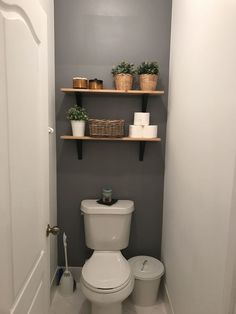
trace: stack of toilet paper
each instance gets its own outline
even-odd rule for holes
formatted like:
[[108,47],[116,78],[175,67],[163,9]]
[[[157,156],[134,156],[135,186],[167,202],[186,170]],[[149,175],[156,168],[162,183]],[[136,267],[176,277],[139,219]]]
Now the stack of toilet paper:
[[149,125],[150,121],[150,113],[144,112],[135,112],[134,115],[134,125],[130,125],[129,128],[129,137],[136,138],[153,138],[157,137],[158,126],[156,125]]

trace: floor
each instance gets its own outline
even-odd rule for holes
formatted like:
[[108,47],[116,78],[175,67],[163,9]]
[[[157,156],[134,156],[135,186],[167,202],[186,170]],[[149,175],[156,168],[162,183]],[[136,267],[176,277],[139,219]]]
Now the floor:
[[[59,290],[56,290],[49,314],[90,314],[90,304],[83,295],[80,288],[78,283],[77,289],[72,296],[68,297],[64,297],[60,294]],[[124,303],[123,314],[166,314],[164,303],[160,299],[155,306],[149,307],[139,307],[133,305],[130,299],[127,299]]]

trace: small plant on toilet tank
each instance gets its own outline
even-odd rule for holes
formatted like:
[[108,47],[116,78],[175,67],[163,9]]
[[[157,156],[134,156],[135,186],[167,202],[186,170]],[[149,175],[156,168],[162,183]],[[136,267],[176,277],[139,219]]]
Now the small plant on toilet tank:
[[72,131],[73,136],[80,136],[78,137],[84,136],[85,130],[85,124],[88,119],[88,115],[86,109],[83,108],[76,105],[72,106],[67,112],[67,119],[71,121]]

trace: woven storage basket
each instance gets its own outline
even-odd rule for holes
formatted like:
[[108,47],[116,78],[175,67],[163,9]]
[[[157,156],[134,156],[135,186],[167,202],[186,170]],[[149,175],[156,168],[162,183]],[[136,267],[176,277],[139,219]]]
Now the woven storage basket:
[[115,84],[116,90],[126,90],[124,91],[130,90],[132,89],[133,81],[133,76],[129,74],[116,74],[114,80],[115,78]]
[[89,119],[89,128],[90,136],[93,137],[123,137],[124,135],[124,120],[107,120]]

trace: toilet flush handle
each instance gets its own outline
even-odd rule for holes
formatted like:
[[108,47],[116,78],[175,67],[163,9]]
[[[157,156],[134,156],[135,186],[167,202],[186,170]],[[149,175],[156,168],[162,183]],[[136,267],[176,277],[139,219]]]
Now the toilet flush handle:
[[144,262],[142,264],[141,271],[144,271],[144,268],[148,261],[149,260],[144,260]]

